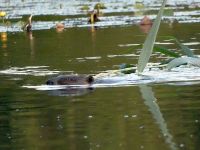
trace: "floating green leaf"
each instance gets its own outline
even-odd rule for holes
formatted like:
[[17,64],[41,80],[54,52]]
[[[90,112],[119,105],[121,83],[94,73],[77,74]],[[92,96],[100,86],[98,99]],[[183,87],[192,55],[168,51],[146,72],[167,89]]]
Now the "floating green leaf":
[[165,5],[167,0],[164,0],[161,7],[159,12],[148,35],[147,36],[147,37],[143,46],[143,48],[140,55],[138,62],[138,68],[137,66],[138,73],[144,72],[143,71],[144,69],[149,60],[152,53],[153,49],[157,34],[160,24],[161,20]]
[[200,58],[188,57],[179,57],[181,58],[176,58],[171,61],[167,64],[167,69],[170,70],[171,70],[171,69],[184,64],[191,64],[191,65],[200,67]]

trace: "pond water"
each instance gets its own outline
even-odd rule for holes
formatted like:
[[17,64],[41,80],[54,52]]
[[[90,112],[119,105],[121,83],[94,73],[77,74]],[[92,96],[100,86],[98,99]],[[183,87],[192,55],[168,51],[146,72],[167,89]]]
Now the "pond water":
[[[152,78],[133,80],[134,75],[111,77],[105,78],[107,84],[96,84],[90,88],[82,87],[66,87],[46,86],[45,82],[50,78],[62,74],[97,74],[108,70],[117,69],[121,63],[136,64],[143,43],[149,28],[139,26],[138,23],[145,14],[150,13],[150,18],[154,19],[158,8],[156,1],[148,8],[144,2],[144,9],[133,12],[132,2],[108,1],[107,6],[114,6],[105,10],[100,22],[94,25],[87,24],[87,12],[82,12],[73,7],[88,4],[91,8],[96,2],[75,1],[63,3],[63,7],[74,8],[68,13],[64,8],[57,12],[60,2],[53,7],[53,1],[36,1],[25,0],[16,2],[0,0],[2,10],[7,11],[6,19],[11,22],[11,26],[0,26],[0,108],[0,149],[29,150],[57,149],[62,150],[66,149],[73,150],[92,150],[96,149],[109,150],[131,149],[138,150],[142,149],[149,150],[170,150],[187,149],[195,150],[199,149],[200,125],[200,68],[187,66],[176,68],[170,72],[164,72],[160,70],[145,70],[145,75]],[[200,38],[199,21],[200,11],[198,2],[188,1],[188,6],[170,4],[162,22],[156,44],[178,51],[178,45],[167,36],[174,36],[190,48],[196,55],[200,55]],[[23,32],[17,22],[26,18],[30,13],[30,9],[33,14],[33,31],[29,33]],[[161,53],[152,53],[151,62],[157,63],[169,58]],[[54,25],[58,22],[63,22],[66,28],[61,31],[56,30]],[[38,8],[49,8],[49,12],[39,13]],[[56,12],[57,16],[50,16]]]

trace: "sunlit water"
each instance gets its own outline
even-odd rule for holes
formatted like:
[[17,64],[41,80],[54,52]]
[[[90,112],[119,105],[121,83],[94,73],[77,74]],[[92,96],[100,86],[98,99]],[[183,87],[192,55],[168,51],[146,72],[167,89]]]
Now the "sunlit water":
[[[50,1],[33,1],[29,0],[19,1],[8,1],[6,2],[2,0],[0,8],[8,14],[4,18],[9,22],[4,25],[0,25],[0,32],[22,32],[22,21],[24,22],[23,16],[33,14],[33,24],[32,30],[39,30],[50,29],[55,28],[57,23],[62,22],[66,28],[81,27],[89,27],[93,26],[98,27],[105,27],[114,26],[129,25],[138,24],[144,15],[148,15],[151,19],[155,19],[155,11],[159,10],[160,5],[162,1],[153,1],[155,0],[147,1],[125,1],[117,0],[101,1],[105,6],[105,8],[100,10],[101,14],[99,18],[102,22],[98,22],[94,25],[88,24],[89,13],[93,10],[96,3],[98,2],[88,1],[77,1],[73,0],[69,1],[65,1],[61,0],[56,2]],[[186,23],[199,23],[200,10],[199,12],[200,3],[199,1],[191,0],[186,1],[182,0],[177,1],[171,0],[167,2],[166,12],[163,17],[163,21],[173,23],[173,22]],[[58,20],[53,20],[48,15],[60,16],[63,18]],[[89,9],[81,9],[85,6]],[[37,16],[41,16],[40,20]],[[124,13],[124,15],[121,14]]]
[[[12,2],[0,0],[2,9],[7,11],[8,17],[12,23],[11,27],[0,26],[0,97],[0,149],[30,150],[57,149],[61,150],[70,149],[83,150],[100,149],[105,150],[130,149],[161,150],[189,149],[194,150],[199,149],[200,103],[199,85],[200,79],[200,68],[187,65],[174,68],[170,71],[156,68],[145,70],[142,77],[135,74],[129,74],[125,75],[107,70],[117,70],[121,63],[136,64],[138,59],[142,44],[149,29],[138,25],[146,10],[139,14],[131,12],[138,10],[131,5],[135,2],[109,1],[106,6],[111,6],[105,10],[100,22],[93,25],[87,23],[88,18],[87,13],[74,8],[86,4],[92,9],[96,2],[73,1],[69,4],[66,0],[61,9],[60,1],[52,6],[53,1],[39,1],[41,2],[24,0]],[[198,1],[188,1],[189,8],[178,4],[172,0],[170,6],[174,13],[167,14],[163,18],[156,45],[167,47],[173,50],[180,52],[177,44],[167,36],[174,36],[194,51],[195,55],[199,56],[200,35],[199,28],[199,14]],[[61,86],[49,86],[45,84],[48,79],[63,74],[90,74],[94,76],[106,71],[110,72],[98,78],[93,85]],[[30,9],[37,19],[33,18],[33,31],[29,34],[22,31],[20,26],[15,24],[24,15],[30,14]],[[57,9],[57,15],[64,15],[63,19],[46,20],[38,19],[36,15],[54,14]],[[149,3],[145,2],[145,7],[153,20],[160,3],[150,3],[150,7],[146,8]],[[158,53],[153,53],[151,60],[153,64],[167,60],[168,56]],[[58,22],[63,22],[66,28],[62,31],[57,31],[54,26]],[[35,8],[40,8],[42,3],[45,9],[40,11]],[[74,16],[69,17],[70,13]],[[13,20],[18,17],[17,21]]]

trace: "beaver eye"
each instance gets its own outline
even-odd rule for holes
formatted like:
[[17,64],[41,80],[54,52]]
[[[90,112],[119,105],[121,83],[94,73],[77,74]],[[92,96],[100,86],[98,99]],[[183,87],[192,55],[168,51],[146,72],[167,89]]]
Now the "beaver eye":
[[48,85],[54,85],[54,82],[50,80],[49,80],[45,83]]

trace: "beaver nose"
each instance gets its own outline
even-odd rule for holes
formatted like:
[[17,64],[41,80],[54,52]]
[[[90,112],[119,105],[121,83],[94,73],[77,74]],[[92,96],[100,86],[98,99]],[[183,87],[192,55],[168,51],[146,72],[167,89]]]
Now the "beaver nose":
[[86,80],[89,84],[93,83],[94,81],[94,80],[93,76],[89,75]]
[[54,82],[50,80],[49,80],[45,83],[48,85],[54,85]]

